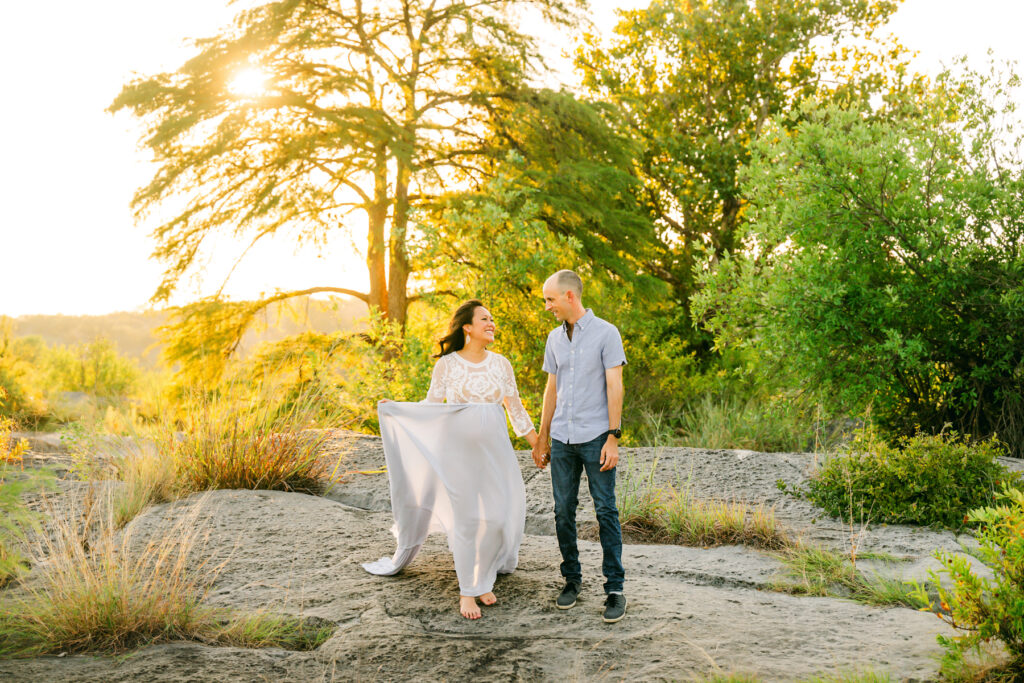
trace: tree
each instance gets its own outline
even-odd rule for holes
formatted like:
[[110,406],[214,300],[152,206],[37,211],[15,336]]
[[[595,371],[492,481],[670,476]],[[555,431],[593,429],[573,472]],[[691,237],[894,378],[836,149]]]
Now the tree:
[[575,61],[591,93],[616,105],[626,126],[622,132],[641,144],[637,171],[642,181],[640,196],[656,226],[660,254],[646,263],[646,270],[672,285],[679,312],[675,333],[693,338],[689,299],[696,289],[695,276],[738,247],[737,236],[747,204],[737,177],[749,159],[749,146],[771,119],[812,94],[828,100],[847,100],[899,86],[906,74],[899,45],[874,42],[873,32],[895,11],[899,0],[654,0],[647,9],[624,12],[608,45],[598,36],[588,36]]
[[425,227],[419,262],[425,275],[442,288],[463,299],[480,298],[502,326],[499,347],[523,373],[520,383],[540,389],[545,379],[540,367],[544,333],[553,322],[541,303],[541,285],[550,274],[561,268],[577,269],[586,282],[587,302],[610,316],[607,306],[627,299],[629,319],[642,319],[666,299],[664,283],[644,273],[642,263],[651,256],[653,228],[643,206],[636,201],[635,145],[607,123],[614,114],[607,105],[586,102],[567,93],[542,90],[503,114],[518,123],[501,126],[512,150],[491,179],[450,196],[423,217]]
[[46,386],[55,391],[85,392],[96,398],[111,400],[123,397],[130,391],[139,378],[140,373],[136,362],[119,354],[116,345],[106,338],[96,338],[92,342],[69,347],[59,346],[48,349],[44,355],[46,370]]
[[[132,205],[140,216],[161,206],[183,206],[153,231],[158,244],[154,255],[167,266],[154,300],[167,300],[212,233],[224,231],[251,238],[251,243],[285,230],[298,242],[322,242],[331,230],[351,230],[354,217],[363,215],[367,231],[366,258],[370,284],[368,293],[327,285],[274,295],[273,300],[321,292],[343,293],[358,298],[399,326],[404,326],[409,303],[421,295],[407,291],[412,272],[409,242],[413,213],[429,207],[444,192],[487,174],[506,150],[492,126],[501,110],[528,94],[527,75],[540,64],[534,40],[517,29],[516,15],[528,11],[557,25],[569,25],[576,0],[388,0],[369,4],[359,0],[280,0],[238,14],[233,27],[217,37],[197,41],[198,53],[177,71],[139,79],[126,86],[110,107],[112,111],[128,110],[148,124],[144,141],[159,166],[151,182],[137,192]],[[265,82],[247,95],[235,87],[239,73]]]
[[726,258],[707,280],[696,306],[721,345],[749,346],[783,366],[807,386],[824,387],[834,398],[859,411],[871,404],[873,417],[895,434],[911,434],[918,428],[939,432],[946,424],[979,438],[996,433],[1017,457],[1024,452],[1024,221],[1020,200],[1024,190],[1021,137],[1012,124],[1017,79],[968,73],[960,79],[944,75],[930,94],[898,97],[884,118],[866,102],[848,109],[809,103],[786,120],[778,118],[756,145],[743,188],[751,203],[750,229],[742,234],[744,258]]

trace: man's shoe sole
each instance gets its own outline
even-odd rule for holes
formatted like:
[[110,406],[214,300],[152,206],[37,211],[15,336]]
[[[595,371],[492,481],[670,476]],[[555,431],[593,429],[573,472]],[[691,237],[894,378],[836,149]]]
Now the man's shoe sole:
[[559,609],[563,610],[567,610],[572,608],[576,605],[576,601],[574,599],[573,603],[564,606],[558,603],[556,598],[556,607]]

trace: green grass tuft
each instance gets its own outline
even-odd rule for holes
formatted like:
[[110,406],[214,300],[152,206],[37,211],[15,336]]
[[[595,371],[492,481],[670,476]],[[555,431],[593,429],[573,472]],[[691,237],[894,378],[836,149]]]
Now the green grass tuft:
[[844,597],[866,604],[881,606],[903,606],[916,609],[928,606],[927,602],[916,596],[917,585],[876,575],[868,576],[858,570],[849,556],[817,546],[800,543],[795,543],[774,554],[787,567],[789,579],[775,583],[773,589],[797,595]]

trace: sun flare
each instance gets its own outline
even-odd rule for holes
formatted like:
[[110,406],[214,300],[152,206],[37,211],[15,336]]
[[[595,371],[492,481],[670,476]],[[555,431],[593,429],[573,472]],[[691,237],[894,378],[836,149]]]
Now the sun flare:
[[267,90],[266,86],[269,76],[265,71],[258,67],[248,67],[241,70],[231,79],[228,88],[233,95],[241,97],[257,97],[266,94]]

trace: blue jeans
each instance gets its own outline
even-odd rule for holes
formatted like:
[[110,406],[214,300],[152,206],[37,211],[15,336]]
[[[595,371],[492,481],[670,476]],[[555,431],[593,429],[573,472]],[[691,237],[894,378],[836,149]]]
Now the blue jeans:
[[594,501],[603,553],[602,569],[605,579],[604,589],[606,593],[623,591],[624,571],[621,561],[621,531],[615,497],[616,468],[601,473],[600,454],[608,436],[602,435],[590,442],[579,444],[566,444],[553,439],[551,445],[551,475],[555,506],[556,533],[562,557],[561,572],[566,581],[582,583],[581,567],[578,558],[576,514],[581,473],[585,468],[590,492]]

